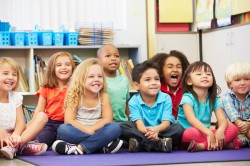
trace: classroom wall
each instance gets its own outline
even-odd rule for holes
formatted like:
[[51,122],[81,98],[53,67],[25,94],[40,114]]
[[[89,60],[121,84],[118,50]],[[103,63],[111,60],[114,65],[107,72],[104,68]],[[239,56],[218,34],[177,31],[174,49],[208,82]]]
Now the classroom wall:
[[117,44],[139,44],[140,46],[140,51],[139,56],[140,54],[139,61],[141,62],[147,59],[148,58],[147,49],[147,33],[146,28],[147,30],[146,17],[146,1],[144,0],[136,0],[138,1],[132,0],[127,0],[127,29],[123,31],[119,31],[115,32],[114,43]]

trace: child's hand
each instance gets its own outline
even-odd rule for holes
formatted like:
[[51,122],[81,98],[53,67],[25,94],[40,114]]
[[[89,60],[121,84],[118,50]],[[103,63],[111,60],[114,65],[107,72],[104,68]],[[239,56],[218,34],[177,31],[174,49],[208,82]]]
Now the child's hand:
[[9,138],[4,138],[0,139],[0,149],[5,146],[12,146],[13,148],[13,145]]
[[19,135],[14,132],[11,134],[9,141],[10,140],[14,146],[16,146],[20,144],[21,144],[22,140],[20,135]]
[[225,136],[224,132],[219,129],[218,129],[215,134],[216,144],[217,148],[218,146],[217,150],[222,150],[225,144]]
[[149,127],[148,126],[147,131],[145,135],[146,138],[154,142],[158,141],[159,140],[158,133],[159,135],[158,131],[156,131],[153,127]]
[[217,149],[215,136],[212,132],[211,134],[207,135],[208,149],[209,150],[216,150]]
[[238,126],[239,131],[244,134],[247,133],[248,129],[249,130],[247,123],[243,121],[242,120],[239,124],[238,122],[237,128]]

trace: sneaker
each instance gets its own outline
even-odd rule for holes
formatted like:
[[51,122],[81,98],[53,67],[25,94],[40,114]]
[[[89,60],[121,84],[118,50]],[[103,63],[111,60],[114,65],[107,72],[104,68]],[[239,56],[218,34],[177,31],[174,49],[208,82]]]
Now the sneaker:
[[129,141],[129,152],[138,152],[139,150],[139,145],[138,141],[134,138],[130,138]]
[[77,155],[81,155],[84,153],[76,146],[78,145],[68,143],[64,141],[60,140],[58,140],[54,142],[52,146],[52,150],[56,153],[62,155],[69,155],[73,154]]
[[237,136],[238,138],[242,143],[242,146],[245,147],[250,146],[250,141],[244,134],[240,134]]
[[123,141],[118,138],[118,139],[115,140],[111,142],[103,148],[103,152],[106,153],[116,153],[121,147],[123,143]]
[[3,154],[6,158],[10,159],[13,159],[14,156],[16,156],[17,148],[9,146],[4,146],[6,147],[2,147],[1,150],[2,156]]
[[31,141],[29,142],[18,151],[18,154],[27,155],[40,155],[46,152],[48,146],[46,146],[48,145],[44,143],[40,143],[37,141]]
[[168,153],[172,152],[172,138],[160,138],[156,143],[155,141],[155,145],[154,143],[153,149],[157,151],[168,152]]

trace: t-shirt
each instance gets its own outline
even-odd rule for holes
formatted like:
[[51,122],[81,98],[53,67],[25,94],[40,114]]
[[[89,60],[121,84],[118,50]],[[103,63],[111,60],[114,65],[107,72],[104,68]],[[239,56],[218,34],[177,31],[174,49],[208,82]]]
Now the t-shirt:
[[160,125],[162,121],[167,120],[171,122],[171,123],[175,123],[174,117],[172,114],[172,104],[171,99],[169,95],[160,91],[157,96],[156,100],[153,106],[151,107],[144,103],[140,94],[136,94],[130,99],[129,103],[130,115],[131,121],[135,122],[137,120],[142,120],[146,128],[147,127],[152,126],[152,127]]
[[178,116],[178,123],[182,125],[186,130],[186,128],[190,128],[192,127],[189,122],[188,122],[184,113],[183,106],[184,104],[188,104],[192,107],[196,118],[208,128],[210,127],[211,123],[212,110],[213,111],[214,111],[221,107],[222,107],[222,105],[220,99],[217,97],[213,106],[210,109],[210,101],[207,96],[205,103],[203,103],[199,101],[197,101],[193,94],[189,93],[185,93],[183,96],[181,101],[179,105]]
[[172,113],[175,118],[176,119],[177,119],[178,111],[178,106],[182,98],[182,86],[183,85],[179,84],[177,89],[175,93],[174,91],[174,93],[170,91],[168,85],[163,83],[161,85],[161,91],[165,93],[169,94],[172,100],[172,104],[173,108],[172,109]]
[[107,85],[107,91],[110,98],[110,100],[113,112],[113,117],[114,121],[119,122],[129,121],[128,120],[127,116],[125,113],[126,105],[126,101],[130,98],[129,89],[129,83],[126,77],[118,74],[113,78],[105,77]]
[[7,132],[10,132],[14,130],[16,122],[16,112],[18,107],[22,105],[23,99],[23,97],[21,93],[19,92],[10,91],[8,95],[9,95],[9,102],[7,103],[0,103],[0,128],[4,128],[5,129],[9,131]]
[[42,86],[36,94],[37,98],[38,97],[41,95],[46,99],[46,103],[45,112],[47,115],[49,119],[54,120],[60,121],[64,121],[64,113],[63,109],[65,94],[66,96],[67,87],[65,87],[61,90],[60,90],[57,88],[47,88],[43,86]]

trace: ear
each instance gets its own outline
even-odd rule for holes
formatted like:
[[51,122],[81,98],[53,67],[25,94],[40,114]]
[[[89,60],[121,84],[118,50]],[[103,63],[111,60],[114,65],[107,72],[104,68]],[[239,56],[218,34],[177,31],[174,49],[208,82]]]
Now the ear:
[[139,83],[137,82],[133,82],[133,84],[132,84],[135,90],[139,90]]
[[186,82],[187,84],[187,85],[191,86],[192,85],[192,81],[189,77]]
[[232,84],[233,83],[228,83],[228,87],[230,87],[230,89],[233,89]]

